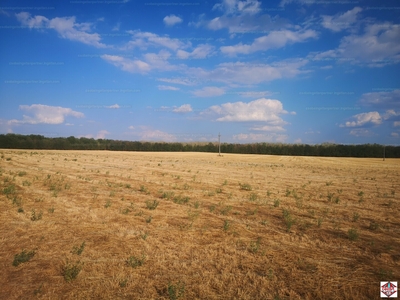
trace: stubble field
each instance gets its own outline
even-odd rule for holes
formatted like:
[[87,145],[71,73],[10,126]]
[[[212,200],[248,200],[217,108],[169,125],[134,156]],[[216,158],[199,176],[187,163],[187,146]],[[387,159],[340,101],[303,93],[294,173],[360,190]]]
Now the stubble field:
[[373,159],[272,156],[226,154],[221,157],[211,153],[172,153],[81,151],[44,151],[0,150],[0,299],[379,299],[379,280],[400,281],[400,159]]

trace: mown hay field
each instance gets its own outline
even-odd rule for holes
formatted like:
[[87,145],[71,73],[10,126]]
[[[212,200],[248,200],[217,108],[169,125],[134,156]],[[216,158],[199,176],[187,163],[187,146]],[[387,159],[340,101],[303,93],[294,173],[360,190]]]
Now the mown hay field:
[[379,299],[379,281],[384,280],[400,281],[400,159],[331,158],[246,155],[229,154],[221,157],[213,153],[167,153],[88,151],[0,150],[0,268],[0,299]]

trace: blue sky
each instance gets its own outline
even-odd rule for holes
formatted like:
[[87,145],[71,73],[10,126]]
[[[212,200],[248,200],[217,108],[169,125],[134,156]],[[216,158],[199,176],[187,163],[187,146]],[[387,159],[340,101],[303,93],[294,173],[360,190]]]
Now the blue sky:
[[216,141],[220,132],[222,141],[238,143],[271,142],[316,144],[326,142],[350,144],[377,143],[398,145],[400,140],[400,9],[398,1],[337,1],[283,0],[263,2],[255,0],[187,1],[136,0],[132,1],[72,1],[1,1],[0,13],[0,133],[40,134],[48,137],[68,136],[133,140],[190,142],[195,141]]

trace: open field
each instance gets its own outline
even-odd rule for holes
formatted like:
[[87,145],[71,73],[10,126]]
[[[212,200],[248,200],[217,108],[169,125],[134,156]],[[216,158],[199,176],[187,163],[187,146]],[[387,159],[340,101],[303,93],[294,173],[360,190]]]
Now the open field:
[[223,155],[204,153],[163,153],[88,151],[43,151],[0,150],[0,268],[0,299],[267,299],[379,299],[379,280],[400,280],[400,159],[370,159],[240,155]]

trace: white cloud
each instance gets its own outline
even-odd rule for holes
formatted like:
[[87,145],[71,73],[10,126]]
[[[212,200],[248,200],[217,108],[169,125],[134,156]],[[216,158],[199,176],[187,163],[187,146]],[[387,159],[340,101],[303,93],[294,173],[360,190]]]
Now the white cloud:
[[90,33],[92,25],[91,23],[76,23],[75,17],[58,17],[51,19],[49,19],[43,16],[36,16],[32,17],[28,12],[22,12],[15,15],[21,24],[29,27],[30,28],[54,29],[61,37],[69,40],[76,41],[99,48],[104,48],[108,46],[100,42],[101,38],[98,33]]
[[183,113],[192,112],[193,110],[190,104],[185,104],[181,106],[173,109],[173,112],[179,113]]
[[220,10],[224,12],[226,14],[251,14],[249,15],[257,14],[262,9],[260,8],[261,4],[262,3],[256,0],[247,0],[243,1],[237,0],[222,0],[222,2],[214,5],[212,10]]
[[337,49],[325,51],[314,56],[314,60],[331,59],[336,59],[340,62],[349,62],[353,64],[362,64],[371,67],[382,67],[388,65],[395,64],[400,62],[400,24],[393,24],[386,22],[387,23],[375,24],[369,24],[366,26],[362,35],[353,34],[342,38],[339,46]]
[[134,130],[136,128],[134,126],[130,126],[128,127],[130,130]]
[[399,134],[395,132],[393,132],[392,131],[391,136],[396,138],[399,137]]
[[141,126],[142,130],[138,134],[143,141],[154,140],[169,142],[173,142],[177,140],[177,139],[174,134],[169,134],[165,132],[158,130],[153,130],[149,128]]
[[198,97],[209,97],[220,96],[224,94],[225,94],[225,90],[223,88],[213,87],[204,87],[204,88],[192,91],[191,93],[195,96]]
[[132,49],[136,47],[141,47],[139,48],[145,49],[150,46],[159,47],[164,47],[174,51],[181,49],[187,48],[191,46],[191,44],[187,42],[185,43],[178,39],[171,38],[166,35],[164,36],[160,36],[156,34],[148,32],[143,32],[135,30],[136,31],[129,30],[128,33],[132,35],[133,40],[127,43],[127,45],[122,49]]
[[191,52],[186,51],[179,49],[177,52],[176,56],[181,59],[187,59],[191,58],[196,59],[202,59],[206,58],[211,55],[215,47],[208,44],[200,44]]
[[107,106],[105,107],[107,108],[114,109],[118,109],[121,107],[117,104],[113,104],[115,105]]
[[251,128],[251,130],[260,131],[285,131],[285,129],[281,126],[274,126],[266,125],[264,126],[258,126]]
[[151,68],[149,64],[143,61],[137,59],[135,60],[130,60],[130,59],[119,56],[113,55],[108,55],[106,54],[101,56],[101,58],[117,67],[121,68],[122,70],[133,73],[144,73],[148,72],[152,69]]
[[346,125],[341,125],[341,127],[359,127],[365,125],[369,123],[376,125],[378,125],[382,123],[382,118],[378,112],[374,111],[375,112],[362,113],[355,115],[351,118],[355,119],[355,121],[349,121],[344,124]]
[[164,17],[163,22],[164,20],[164,23],[168,26],[173,26],[177,24],[182,22],[183,21],[182,18],[179,17],[172,14],[171,15]]
[[333,16],[323,15],[322,17],[322,21],[321,23],[323,27],[331,30],[335,32],[338,32],[348,28],[352,27],[354,23],[358,20],[358,15],[362,10],[362,8],[358,7],[354,7],[354,8],[342,14],[337,14]]
[[393,124],[394,127],[399,127],[400,125],[400,121],[395,121]]
[[389,111],[388,109],[384,115],[383,114],[383,119],[386,120],[392,117],[400,116],[400,111],[398,112],[394,111],[396,110],[391,109]]
[[121,24],[119,21],[112,29],[112,31],[119,31],[120,30],[120,26]]
[[84,113],[79,112],[71,110],[73,109],[56,106],[51,106],[39,104],[33,104],[29,106],[27,105],[20,105],[18,109],[25,111],[32,116],[23,115],[23,120],[18,120],[14,119],[7,122],[11,125],[18,124],[61,124],[65,122],[65,117],[69,116],[77,118],[81,118],[84,117]]
[[255,134],[251,133],[249,134],[239,133],[241,134],[233,135],[233,140],[237,140],[241,142],[278,142],[282,143],[286,141],[288,137],[287,135],[277,134],[273,133],[269,134]]
[[361,137],[359,136],[364,136],[364,137],[373,135],[374,134],[370,131],[366,129],[358,128],[360,129],[352,129],[349,134],[354,136]]
[[360,103],[365,105],[372,106],[387,107],[400,106],[400,89],[386,92],[385,91],[379,92],[366,93],[361,96]]
[[187,86],[191,86],[196,84],[193,80],[186,78],[158,78],[157,80],[159,81],[176,84],[179,84]]
[[208,71],[201,68],[189,68],[186,73],[196,78],[208,81],[212,81],[221,82],[229,84],[241,83],[242,84],[255,84],[285,78],[291,78],[306,72],[299,69],[309,62],[306,60],[299,59],[297,60],[290,60],[272,63],[273,64],[257,64],[238,62],[234,63],[232,62],[219,64],[214,70]]
[[109,134],[111,134],[106,130],[102,130],[98,132],[96,136],[96,139],[105,139],[105,136]]
[[158,89],[161,90],[167,90],[176,91],[181,89],[176,87],[163,85],[158,85]]
[[254,130],[267,131],[282,131],[284,130],[282,126],[287,124],[279,115],[288,113],[284,110],[281,101],[263,98],[246,103],[242,102],[226,103],[219,105],[212,106],[200,114],[205,115],[216,115],[216,121],[225,122],[253,122],[258,121],[268,123],[265,125],[251,128]]
[[309,29],[307,30],[294,31],[283,29],[285,30],[273,31],[269,33],[270,34],[255,39],[252,44],[244,44],[240,43],[236,45],[232,46],[224,46],[220,48],[221,52],[228,55],[235,55],[240,53],[247,54],[259,51],[264,51],[270,49],[274,49],[281,48],[289,44],[303,42],[311,38],[317,38],[317,32]]

